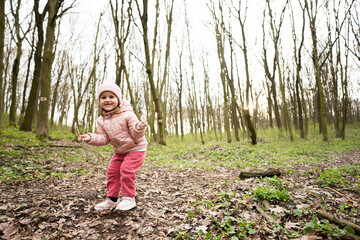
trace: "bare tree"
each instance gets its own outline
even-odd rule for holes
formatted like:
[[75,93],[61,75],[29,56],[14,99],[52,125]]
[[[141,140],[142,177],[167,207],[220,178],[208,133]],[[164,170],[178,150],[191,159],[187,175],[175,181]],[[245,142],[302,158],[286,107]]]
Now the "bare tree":
[[[262,29],[263,31],[263,61],[266,77],[270,82],[269,87],[270,85],[270,91],[272,95],[272,104],[274,108],[275,119],[278,128],[279,130],[282,126],[279,107],[278,104],[276,88],[275,76],[277,64],[276,63],[276,54],[274,54],[273,61],[272,69],[270,71],[270,67],[268,61],[268,55],[266,46],[265,41],[265,19],[266,11],[264,8],[263,15]],[[277,47],[279,38],[279,33],[277,33],[277,38],[272,40],[275,47],[276,45]],[[281,28],[278,28],[279,32]]]
[[[250,100],[251,83],[249,67],[248,49],[247,44],[245,29],[245,26],[247,18],[248,2],[246,1],[244,11],[242,8],[242,3],[240,0],[238,9],[236,9],[237,14],[237,18],[240,25],[241,39],[241,43],[239,46],[243,54],[244,59],[245,71],[246,80],[245,99],[245,105],[243,108],[244,110],[249,108]],[[250,115],[246,117],[245,116],[246,124],[246,129],[247,127],[248,134],[252,140],[253,145],[257,143],[256,136],[256,131],[251,121],[251,117]],[[250,114],[250,112],[248,111],[243,111],[243,114]],[[252,129],[255,132],[251,132]],[[240,87],[239,90],[240,92]],[[240,115],[240,110],[239,113]]]
[[[348,69],[349,51],[350,51],[349,47],[345,48],[345,63],[340,62],[341,76],[342,96],[343,94],[342,103],[343,107],[342,112],[342,119],[340,135],[342,139],[345,139],[345,130],[347,119],[347,115],[349,99],[348,94]],[[349,29],[349,25],[348,24],[345,39],[345,46],[349,46],[349,34],[350,30]]]
[[183,49],[183,45],[182,43],[179,53],[179,66],[178,73],[175,75],[179,76],[179,78],[175,77],[175,81],[177,89],[178,99],[178,107],[180,122],[181,140],[184,140],[184,118],[183,114],[184,112],[182,103],[183,91],[183,76],[182,61]]
[[39,87],[41,79],[42,63],[42,56],[44,40],[44,35],[43,22],[46,14],[48,10],[48,2],[44,7],[41,13],[39,11],[39,4],[40,0],[34,0],[34,7],[33,9],[35,17],[35,26],[37,30],[37,38],[36,49],[34,55],[34,59],[35,63],[34,68],[32,84],[28,101],[27,107],[25,112],[24,119],[20,127],[20,130],[27,131],[32,131],[32,124],[35,117],[35,113],[37,108],[37,104],[39,91]]
[[[306,11],[308,16],[311,35],[312,43],[312,58],[315,71],[315,78],[317,90],[319,118],[320,130],[323,136],[323,141],[328,141],[328,135],[326,121],[325,103],[324,90],[323,84],[321,80],[322,78],[322,69],[328,58],[333,47],[337,40],[337,38],[332,42],[328,42],[323,50],[319,49],[318,50],[319,46],[317,32],[317,17],[321,7],[317,0],[304,0],[305,6]],[[354,3],[354,0],[352,0],[345,11],[344,19],[339,25],[339,31],[341,30],[346,18]]]
[[[187,33],[187,40],[189,52],[189,58],[191,73],[191,84],[188,85],[189,87],[189,95],[191,99],[192,97],[192,101],[190,101],[192,104],[192,108],[194,111],[194,119],[195,133],[197,133],[197,129],[199,130],[202,144],[204,144],[203,129],[202,129],[199,117],[199,110],[198,105],[197,90],[195,82],[195,76],[194,63],[191,43],[190,38],[190,28],[188,19],[187,14],[186,2],[184,0],[185,8],[185,21]],[[191,89],[190,87],[191,85],[192,87]]]
[[319,121],[324,141],[328,141],[328,135],[326,123],[325,112],[325,100],[324,96],[323,85],[321,81],[321,67],[322,69],[321,60],[321,56],[318,49],[318,41],[316,23],[317,15],[319,10],[317,1],[310,0],[310,7],[308,1],[309,0],[305,0],[305,8],[308,16],[311,34],[312,40],[312,58],[315,70],[315,77],[317,90],[318,100],[319,115],[320,121]]
[[60,11],[62,7],[64,0],[48,0],[48,19],[46,31],[46,39],[44,44],[43,63],[41,75],[41,93],[39,108],[39,118],[37,122],[36,129],[36,134],[38,138],[49,138],[48,119],[50,103],[51,82],[51,78],[52,66],[55,53],[52,51],[54,50],[55,36],[56,21],[67,11],[72,8],[72,5]]
[[[15,126],[15,121],[17,105],[17,96],[18,82],[18,78],[20,62],[22,54],[22,43],[27,34],[31,28],[31,23],[29,24],[28,29],[24,31],[21,27],[20,18],[20,14],[21,0],[17,0],[16,7],[13,6],[13,1],[10,1],[10,5],[11,13],[14,19],[14,29],[10,28],[13,37],[16,43],[16,56],[13,63],[11,81],[11,101],[9,119],[9,126]],[[9,21],[10,27],[11,25]]]
[[128,1],[126,10],[126,5],[124,0],[121,0],[120,10],[119,8],[119,4],[118,0],[117,0],[113,4],[113,0],[109,0],[110,4],[113,23],[115,30],[115,41],[117,46],[115,50],[116,52],[116,84],[121,85],[123,76],[124,75],[127,83],[127,87],[130,98],[131,105],[133,106],[134,112],[139,118],[138,107],[135,100],[130,81],[130,77],[126,63],[125,56],[126,58],[125,46],[130,34],[130,30],[132,25],[131,10],[132,12],[132,0]]
[[22,101],[20,115],[18,123],[18,124],[20,127],[23,121],[24,115],[26,108],[26,94],[28,89],[27,88],[29,80],[31,70],[31,66],[32,60],[34,56],[35,46],[35,35],[36,31],[34,30],[33,29],[32,38],[30,43],[30,47],[31,49],[28,57],[27,64],[27,68],[25,80],[22,97]]
[[206,64],[205,66],[205,60],[203,56],[204,79],[204,88],[205,100],[205,104],[207,107],[207,112],[208,128],[210,129],[212,125],[212,128],[215,134],[216,141],[218,141],[216,122],[216,115],[215,110],[212,103],[209,90],[210,86],[209,87],[209,83],[208,68]]
[[353,39],[352,46],[348,46],[349,50],[356,59],[360,62],[360,30],[359,32],[360,26],[360,12],[356,10],[359,8],[359,3],[355,3],[357,4],[353,12],[352,10],[350,18],[349,20],[351,28],[351,31],[353,35]]
[[4,1],[0,1],[0,134],[1,136],[2,123],[3,103],[2,104],[3,94],[3,80],[4,64],[4,60],[3,62],[4,56],[4,52],[5,32],[5,0]]
[[280,33],[283,22],[283,21],[285,14],[284,14],[287,7],[288,1],[286,1],[286,2],[281,12],[281,13],[278,25],[276,27],[275,21],[270,4],[270,0],[266,0],[268,8],[268,13],[270,18],[269,23],[270,21],[271,34],[274,46],[275,55],[274,58],[274,63],[272,63],[277,65],[278,78],[279,80],[279,85],[282,98],[282,101],[287,128],[289,132],[290,136],[290,140],[293,141],[294,139],[291,121],[290,118],[288,111],[287,103],[285,94],[285,90],[283,76],[280,64],[280,58],[279,60],[280,51],[279,46],[280,48]]
[[[143,0],[142,12],[140,6],[137,0],[136,3],[142,26],[142,33],[144,46],[145,56],[145,60],[146,72],[148,77],[152,99],[154,103],[157,116],[158,132],[158,140],[159,144],[166,145],[165,136],[165,126],[163,113],[163,109],[160,92],[155,83],[154,76],[154,61],[156,46],[158,24],[159,6],[159,0],[156,1],[156,16],[154,30],[154,34],[152,50],[152,55],[150,55],[150,48],[148,36],[148,0]],[[168,23],[168,32],[172,30]],[[168,42],[166,47],[170,47],[170,43]],[[165,67],[167,63],[166,61]]]
[[299,127],[300,131],[300,136],[303,140],[307,138],[307,133],[305,130],[304,125],[304,121],[303,112],[305,113],[306,123],[307,125],[306,105],[303,105],[300,90],[300,85],[302,85],[302,81],[300,73],[301,73],[302,65],[302,49],[304,45],[305,18],[305,9],[300,2],[300,6],[302,10],[302,24],[301,37],[299,47],[298,44],[298,40],[295,29],[295,23],[293,11],[292,6],[290,0],[291,16],[292,32],[292,36],[294,44],[294,57],[296,68],[296,77],[295,83],[296,95],[296,99],[298,110]]
[[61,56],[59,56],[58,63],[58,65],[61,67],[57,70],[57,74],[56,81],[54,87],[52,101],[51,108],[50,121],[50,125],[54,125],[54,117],[55,113],[56,105],[58,102],[59,88],[62,78],[63,78],[64,70],[66,63],[66,57],[65,52],[62,52]]
[[213,2],[211,7],[209,7],[213,17],[215,31],[217,46],[217,51],[220,67],[220,76],[223,88],[224,108],[224,113],[225,129],[227,136],[227,141],[228,143],[232,142],[230,127],[229,116],[228,93],[227,91],[228,87],[228,78],[229,80],[227,65],[226,65],[224,45],[225,37],[224,28],[222,27],[224,23],[222,16],[223,12],[221,3],[219,1],[219,5],[218,5],[220,17],[216,16],[216,10]]

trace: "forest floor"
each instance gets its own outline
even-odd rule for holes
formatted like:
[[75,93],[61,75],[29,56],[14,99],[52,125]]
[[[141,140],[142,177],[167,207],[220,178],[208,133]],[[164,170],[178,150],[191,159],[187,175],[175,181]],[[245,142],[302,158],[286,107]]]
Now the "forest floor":
[[[239,173],[245,169],[218,167],[214,170],[205,170],[188,168],[182,169],[152,165],[152,161],[146,161],[143,167],[137,175],[137,207],[131,210],[123,212],[110,210],[99,212],[94,211],[95,204],[103,200],[106,195],[106,160],[99,160],[101,155],[95,151],[90,151],[91,164],[84,161],[63,161],[64,156],[68,158],[77,154],[81,155],[82,148],[64,148],[49,146],[40,147],[9,144],[2,149],[20,152],[16,155],[1,155],[1,166],[9,171],[13,171],[23,168],[19,161],[30,161],[38,156],[48,156],[41,160],[42,171],[35,172],[36,165],[22,169],[23,178],[13,181],[1,181],[0,186],[0,239],[192,239],[352,239],[360,239],[360,189],[359,171],[360,149],[351,151],[345,155],[333,156],[330,160],[319,163],[309,163],[297,164],[296,168],[282,168],[282,175],[278,177],[260,179],[256,178],[239,179]],[[354,165],[355,169],[348,177],[337,182],[335,176],[338,172],[325,172],[330,165],[334,169]],[[53,141],[52,144],[82,146],[70,140]],[[45,175],[39,178],[25,180],[26,172]],[[327,173],[326,182],[335,181],[323,187],[319,179],[325,179]],[[202,161],[195,158],[190,161]],[[76,174],[72,174],[77,169]]]

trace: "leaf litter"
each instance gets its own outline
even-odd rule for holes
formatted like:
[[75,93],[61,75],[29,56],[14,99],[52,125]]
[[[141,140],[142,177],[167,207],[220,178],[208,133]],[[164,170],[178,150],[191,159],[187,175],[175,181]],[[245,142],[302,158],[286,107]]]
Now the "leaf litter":
[[[285,202],[268,202],[255,199],[252,194],[253,189],[264,184],[262,179],[253,178],[242,180],[237,179],[242,169],[230,169],[224,168],[209,171],[193,169],[181,170],[174,170],[170,168],[151,166],[151,162],[145,162],[146,166],[137,175],[136,183],[137,189],[137,207],[130,211],[120,212],[111,210],[96,212],[93,207],[106,197],[106,164],[94,161],[93,165],[79,161],[63,163],[60,157],[54,153],[59,150],[45,149],[54,152],[53,156],[43,163],[49,169],[62,169],[70,172],[75,167],[92,170],[86,175],[74,175],[64,178],[49,177],[37,180],[24,180],[0,184],[0,239],[174,239],[204,239],[208,236],[222,236],[218,239],[235,239],[234,236],[245,239],[352,239],[359,236],[359,231],[352,236],[343,232],[335,235],[333,228],[335,224],[327,222],[316,214],[317,210],[325,210],[339,218],[360,225],[359,192],[349,191],[327,187],[320,187],[316,182],[316,174],[309,173],[308,169],[315,166],[301,166],[296,173],[285,174],[279,177],[290,193],[291,199]],[[357,164],[360,158],[360,151],[356,151],[341,157],[337,157],[332,164],[341,165],[348,161]],[[315,218],[317,222],[308,232],[304,231],[306,224],[313,223]],[[268,220],[274,218],[274,223]]]

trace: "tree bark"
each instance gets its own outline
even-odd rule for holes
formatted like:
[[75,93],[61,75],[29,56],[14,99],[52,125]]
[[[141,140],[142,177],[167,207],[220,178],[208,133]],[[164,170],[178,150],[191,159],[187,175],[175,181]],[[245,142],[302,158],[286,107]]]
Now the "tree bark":
[[[224,29],[220,26],[223,25],[222,15],[219,20],[216,15],[215,7],[213,6],[212,12],[214,23],[216,37],[218,58],[220,66],[220,76],[223,88],[224,114],[224,120],[225,124],[224,125],[227,137],[227,142],[230,143],[232,142],[231,132],[230,129],[229,115],[228,94],[227,90],[228,88],[227,83],[229,78],[228,76],[228,72],[225,59],[224,50],[224,35],[223,31]],[[222,6],[219,2],[219,10],[220,14],[222,14]]]
[[34,55],[35,46],[34,41],[35,43],[35,30],[34,30],[32,35],[31,50],[29,54],[27,66],[27,70],[25,80],[23,93],[22,97],[22,101],[20,115],[18,123],[18,124],[20,127],[22,123],[24,118],[24,114],[26,109],[26,96],[27,88],[30,72],[31,65],[32,59]]
[[[166,145],[164,129],[163,114],[162,108],[161,99],[155,85],[153,71],[153,65],[150,58],[150,51],[148,39],[148,0],[143,0],[143,11],[141,14],[139,6],[138,7],[140,17],[142,25],[143,33],[142,31],[143,37],[143,41],[145,50],[146,68],[146,73],[147,73],[150,86],[150,89],[155,106],[155,110],[157,114],[158,132],[159,139],[159,144]],[[153,52],[155,48],[155,44],[153,48]],[[157,26],[154,27],[157,28]]]
[[59,9],[63,1],[57,0],[48,0],[48,20],[46,32],[46,38],[44,46],[43,62],[43,66],[41,76],[41,93],[39,108],[39,118],[37,122],[36,130],[36,134],[39,139],[49,138],[48,119],[50,102],[51,82],[51,73],[54,56],[53,50],[54,46],[55,38],[55,31],[57,15]]
[[[240,47],[242,51],[244,57],[245,71],[246,80],[245,99],[245,107],[243,107],[243,109],[247,109],[249,108],[250,100],[250,91],[252,90],[251,83],[249,67],[249,63],[247,45],[245,30],[245,25],[247,16],[247,12],[248,6],[246,1],[246,5],[245,10],[243,17],[241,15],[241,4],[242,4],[239,0],[239,8],[237,11],[237,17],[240,25],[242,41],[242,45]],[[251,120],[250,112],[249,111],[245,112],[244,110],[243,114],[249,114],[249,117],[246,117],[246,119],[245,123],[248,134],[248,135],[252,140],[252,144],[256,144],[257,140],[256,139],[256,129],[253,124]],[[240,92],[240,87],[239,90]],[[240,115],[240,110],[239,113]]]
[[347,115],[349,99],[348,94],[348,68],[349,48],[349,27],[348,25],[346,37],[345,39],[347,48],[345,50],[345,63],[344,67],[340,60],[341,72],[341,81],[343,96],[342,103],[343,101],[342,117],[342,121],[340,135],[343,140],[345,139],[345,129],[347,121]]
[[17,0],[17,3],[15,9],[13,7],[13,3],[12,1],[10,2],[11,12],[14,18],[15,24],[14,28],[15,34],[13,34],[14,36],[14,40],[16,43],[16,56],[13,63],[11,81],[11,101],[9,117],[9,125],[11,126],[15,126],[16,116],[17,103],[17,99],[18,79],[19,69],[22,53],[22,43],[25,36],[29,30],[26,31],[23,35],[24,36],[20,36],[20,28],[21,28],[20,24],[19,13],[21,4],[21,0]]
[[328,141],[328,135],[326,122],[325,109],[325,102],[323,89],[323,85],[321,79],[321,68],[318,50],[318,42],[317,35],[316,22],[317,10],[311,1],[311,6],[310,8],[307,0],[305,0],[305,7],[307,11],[309,22],[313,49],[312,50],[312,58],[314,66],[315,72],[315,78],[318,95],[319,117],[319,122],[321,126],[321,130],[323,137],[323,141]]
[[50,119],[50,125],[54,125],[54,118],[56,105],[58,102],[58,94],[59,84],[60,84],[64,69],[65,63],[65,58],[63,54],[60,64],[60,68],[58,72],[57,79],[54,87],[52,101]]
[[2,122],[3,104],[3,77],[4,67],[4,63],[3,58],[4,60],[4,50],[5,32],[5,0],[1,1],[0,2],[0,61],[1,59],[0,64],[0,136],[2,132]]
[[37,37],[37,41],[36,48],[34,56],[35,63],[32,84],[28,102],[24,117],[24,120],[20,126],[20,130],[25,131],[32,131],[32,124],[35,117],[39,92],[39,86],[41,81],[42,63],[42,51],[44,42],[44,38],[43,23],[45,15],[47,11],[48,5],[45,6],[41,15],[39,12],[39,0],[34,0],[34,8],[36,28],[38,33]]
[[276,66],[276,62],[275,55],[273,61],[273,66],[271,72],[270,71],[268,63],[266,46],[265,43],[265,11],[264,9],[263,18],[262,28],[263,32],[263,60],[266,77],[270,82],[270,90],[273,100],[272,98],[273,102],[272,104],[274,108],[275,119],[278,128],[279,130],[282,126],[279,108],[277,98],[276,87],[275,78]]
[[[295,92],[296,102],[298,110],[299,129],[300,131],[300,138],[305,139],[306,139],[306,137],[304,127],[303,109],[303,105],[301,99],[300,91],[301,79],[300,74],[302,67],[302,57],[301,52],[303,45],[304,41],[305,19],[305,9],[302,5],[301,7],[302,11],[302,25],[301,38],[299,47],[297,47],[297,38],[295,28],[295,22],[292,8],[291,11],[291,18],[292,30],[292,34],[294,45],[294,58],[296,67],[295,80]],[[291,7],[291,3],[290,1],[290,5]]]
[[132,19],[131,21],[132,0],[127,3],[128,4],[127,11],[127,17],[124,12],[125,3],[124,0],[121,1],[120,15],[118,7],[119,7],[118,0],[116,0],[114,5],[112,0],[109,0],[110,4],[113,23],[115,30],[115,37],[117,46],[116,51],[117,56],[116,67],[117,71],[116,72],[116,83],[121,87],[122,79],[123,74],[127,83],[127,87],[130,98],[130,101],[133,108],[135,114],[140,118],[138,108],[132,89],[125,59],[126,54],[125,49],[125,45],[129,36],[131,27]]

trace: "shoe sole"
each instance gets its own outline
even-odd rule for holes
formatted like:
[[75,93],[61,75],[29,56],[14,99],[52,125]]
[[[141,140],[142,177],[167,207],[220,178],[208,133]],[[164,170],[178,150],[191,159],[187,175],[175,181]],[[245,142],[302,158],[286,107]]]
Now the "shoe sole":
[[131,205],[130,207],[121,209],[122,208],[116,208],[115,210],[123,211],[127,211],[132,209],[136,207],[136,203],[135,205]]
[[111,210],[115,209],[117,206],[118,205],[115,205],[109,208],[100,209],[96,209],[96,207],[93,208],[97,211]]

